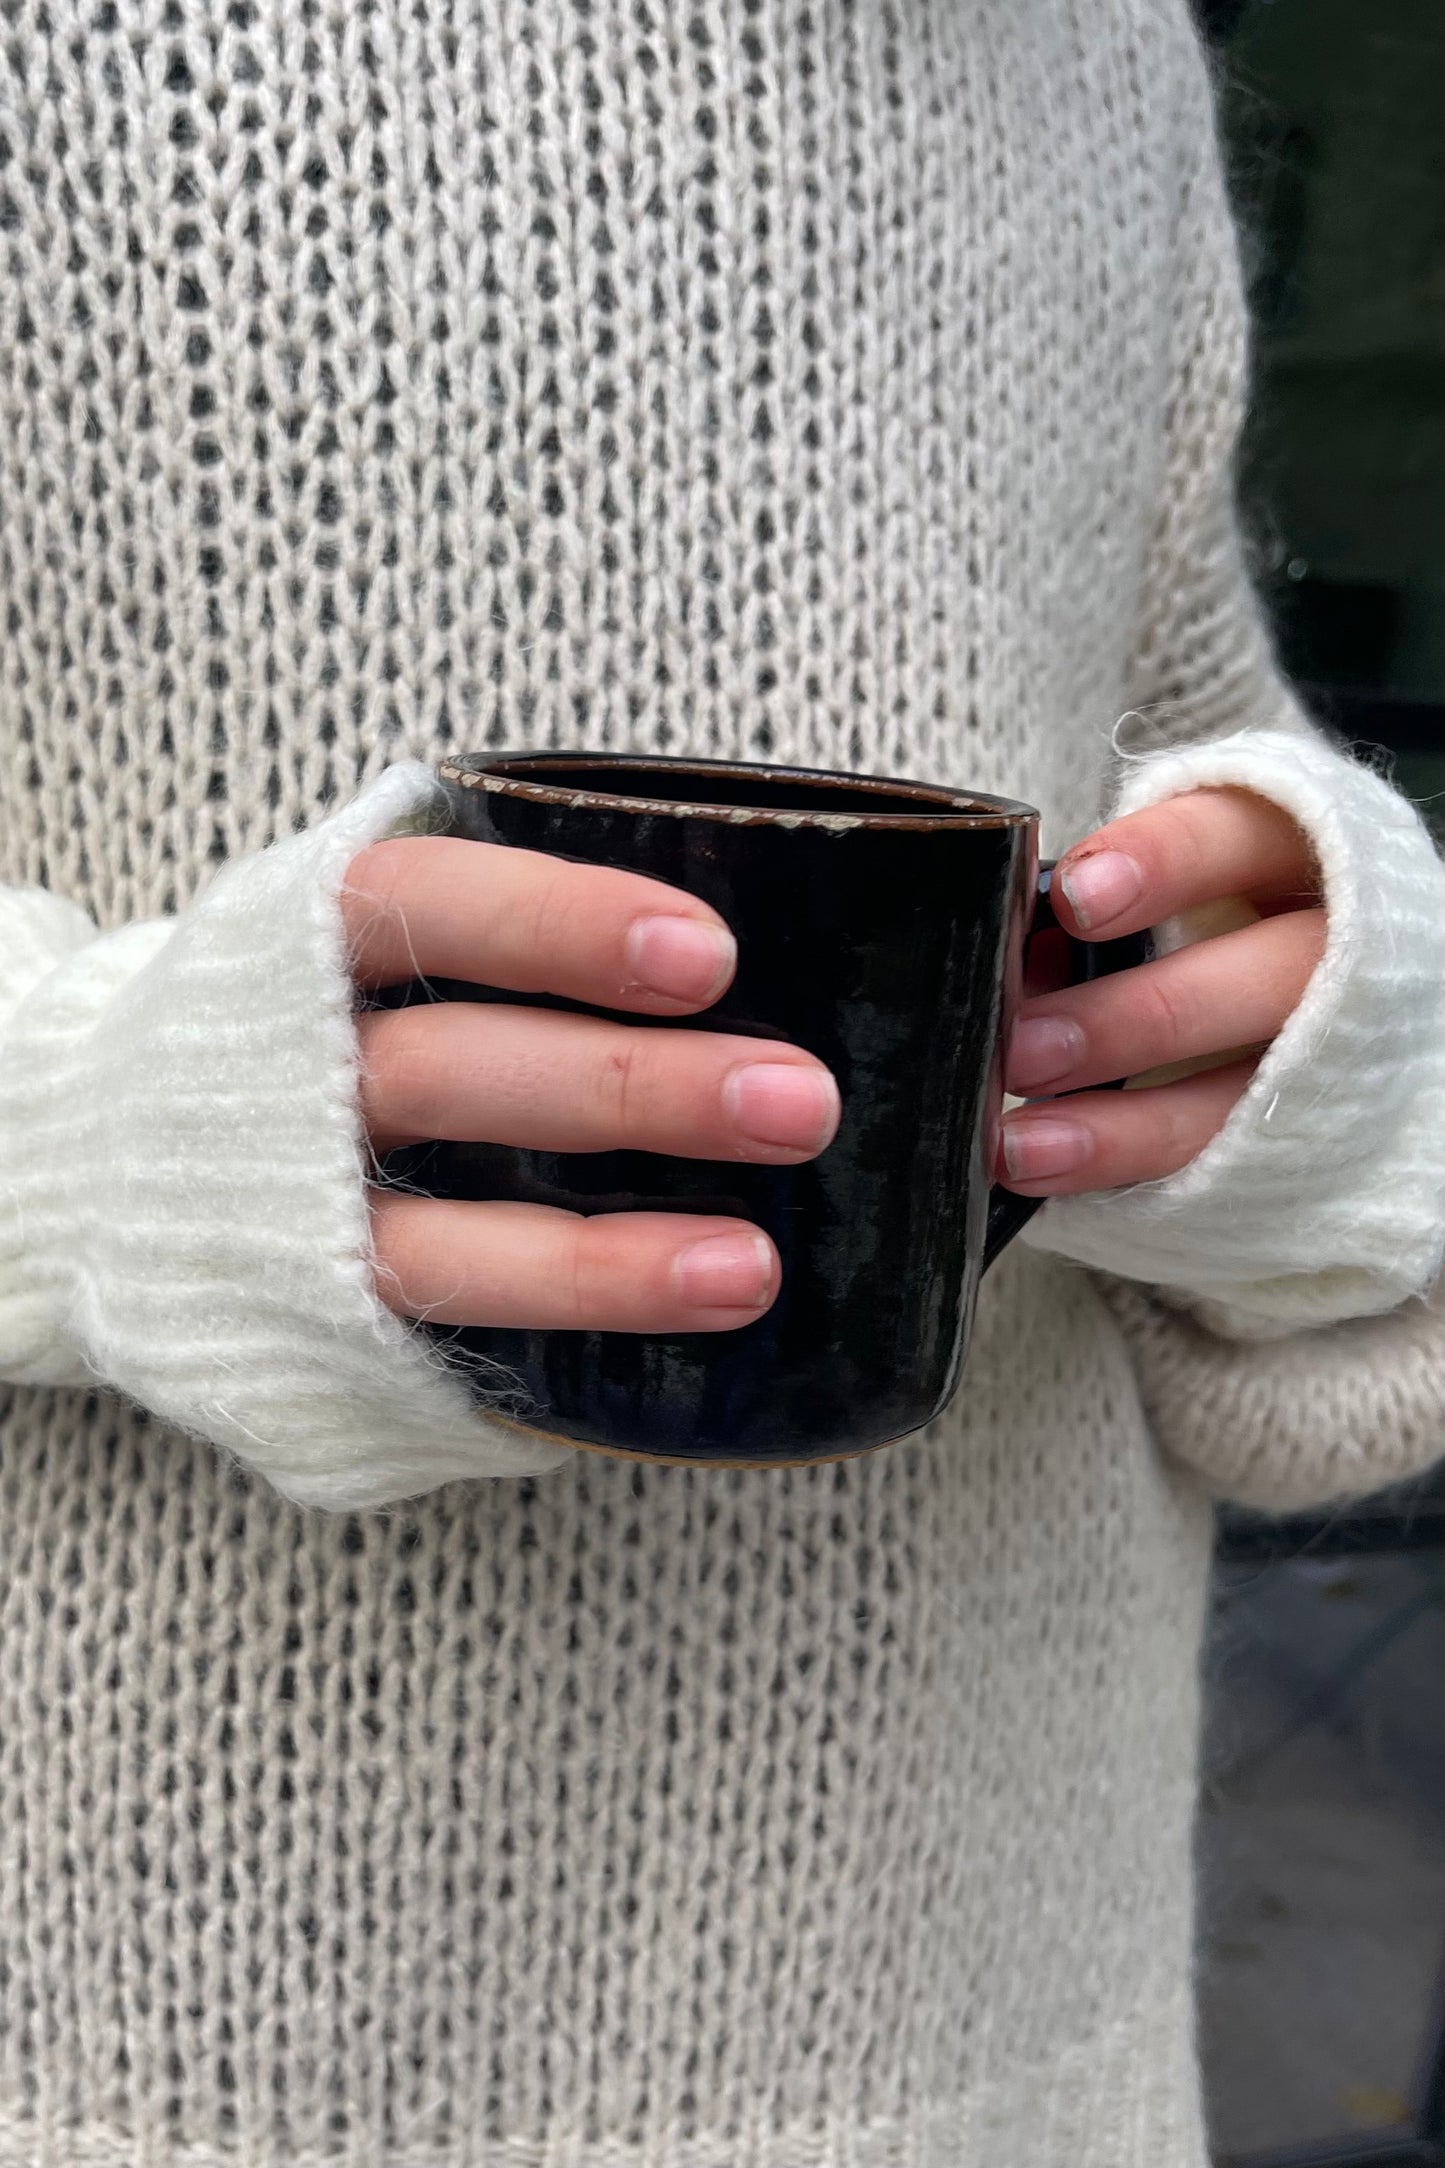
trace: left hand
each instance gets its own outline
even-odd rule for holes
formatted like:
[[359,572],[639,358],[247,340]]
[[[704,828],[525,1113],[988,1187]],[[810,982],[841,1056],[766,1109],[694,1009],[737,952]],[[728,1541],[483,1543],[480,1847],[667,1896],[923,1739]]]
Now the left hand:
[[[1014,1110],[1004,1118],[1000,1180],[1025,1196],[1065,1195],[1155,1180],[1179,1171],[1217,1133],[1248,1084],[1259,1057],[1296,1007],[1324,951],[1326,927],[1318,874],[1306,837],[1290,816],[1271,802],[1234,787],[1193,791],[1110,823],[1070,850],[1059,863],[1053,891],[1057,916],[1068,932],[1084,940],[1112,940],[1227,899],[1245,899],[1259,918],[1088,986],[1041,991],[1033,979],[1010,1045],[1005,1088],[1019,1097],[1083,1090],[1083,1096]],[[1225,1065],[1119,1092],[1085,1089],[1120,1077],[1139,1078],[1163,1066],[1234,1054]]]

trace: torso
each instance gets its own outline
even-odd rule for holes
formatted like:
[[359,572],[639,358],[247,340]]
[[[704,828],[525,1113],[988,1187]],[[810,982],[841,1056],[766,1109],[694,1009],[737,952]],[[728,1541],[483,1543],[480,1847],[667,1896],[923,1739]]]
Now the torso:
[[[1196,60],[1182,23],[1141,5],[745,5],[509,0],[458,10],[49,3],[0,48],[0,836],[0,881],[58,887],[109,924],[184,907],[224,857],[263,846],[397,756],[548,743],[758,757],[920,776],[1033,800],[1057,849],[1100,808],[1161,474],[1174,84]],[[1202,2163],[1188,2042],[1188,1869],[1195,1661],[1209,1517],[1154,1458],[1122,1348],[1081,1275],[1021,1257],[990,1281],[961,1401],[924,1439],[833,1468],[725,1473],[583,1461],[550,1477],[458,1487],[364,1521],[298,1512],[107,1398],[6,1388],[0,1404],[0,2157],[190,2164],[202,2157],[524,2168],[1049,2168]]]

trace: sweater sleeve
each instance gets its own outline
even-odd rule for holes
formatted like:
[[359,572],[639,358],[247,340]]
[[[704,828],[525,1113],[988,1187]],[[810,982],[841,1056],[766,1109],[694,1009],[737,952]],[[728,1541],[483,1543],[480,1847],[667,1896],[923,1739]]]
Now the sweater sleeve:
[[187,913],[101,933],[75,904],[42,890],[0,890],[0,1377],[37,1385],[108,1384],[183,1429],[239,1456],[297,1503],[349,1511],[407,1497],[459,1476],[536,1474],[566,1459],[566,1449],[480,1417],[457,1371],[375,1294],[351,984],[339,901],[349,860],[370,842],[429,825],[437,786],[429,768],[412,761],[388,768],[349,804],[308,830],[225,867]]
[[1265,1338],[1392,1309],[1433,1284],[1445,1247],[1445,872],[1413,810],[1375,775],[1306,737],[1248,730],[1217,743],[1151,759],[1131,776],[1119,804],[1129,812],[1183,790],[1232,784],[1258,791],[1290,810],[1309,836],[1321,868],[1328,923],[1325,953],[1308,987],[1218,1136],[1178,1175],[1121,1191],[1052,1201],[1035,1238],[1056,1252],[1103,1271],[1147,1281],[1225,1336]]
[[1049,1202],[1024,1239],[1101,1272],[1150,1286],[1158,1302],[1235,1341],[1267,1339],[1390,1311],[1433,1285],[1445,1242],[1445,872],[1415,811],[1374,772],[1332,747],[1304,714],[1278,672],[1246,570],[1233,504],[1232,461],[1244,398],[1246,325],[1234,234],[1215,150],[1207,81],[1201,61],[1186,136],[1203,154],[1182,192],[1171,374],[1153,547],[1144,574],[1131,689],[1130,737],[1147,751],[1123,754],[1114,810],[1133,811],[1189,789],[1230,785],[1256,791],[1290,810],[1311,840],[1329,914],[1326,951],[1309,986],[1219,1135],[1187,1168],[1163,1181]]
[[1285,1512],[1340,1502],[1420,1473],[1445,1453],[1445,1284],[1387,1314],[1265,1342],[1226,1341],[1133,1282],[1102,1278],[1100,1289],[1127,1342],[1150,1425],[1174,1462],[1188,1469],[1211,1494],[1266,1511]]

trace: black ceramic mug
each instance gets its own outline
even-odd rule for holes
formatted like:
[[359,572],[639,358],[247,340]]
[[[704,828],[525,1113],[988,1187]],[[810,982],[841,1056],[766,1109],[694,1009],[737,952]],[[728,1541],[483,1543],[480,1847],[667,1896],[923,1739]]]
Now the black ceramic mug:
[[[736,1215],[765,1229],[781,1255],[781,1291],[765,1316],[735,1331],[666,1334],[426,1327],[495,1411],[500,1371],[509,1374],[503,1419],[577,1445],[662,1462],[761,1466],[840,1459],[907,1436],[938,1414],[959,1386],[980,1276],[1038,1205],[990,1184],[1002,1099],[1002,1047],[1020,996],[1026,939],[1053,919],[1038,862],[1038,813],[1028,805],[919,783],[720,762],[552,753],[459,757],[441,763],[453,835],[637,871],[695,894],[718,911],[738,939],[737,976],[718,1005],[693,1017],[656,1019],[450,980],[415,981],[374,998],[388,1006],[458,999],[582,1010],[645,1028],[654,1023],[789,1040],[823,1060],[839,1083],[843,1112],[835,1139],[815,1161],[788,1166],[696,1161],[632,1151],[564,1155],[473,1143],[427,1143],[388,1154],[380,1174],[431,1196],[544,1203],[584,1214],[636,1209]],[[1142,961],[1144,938],[1111,944],[1070,944],[1076,979]]]

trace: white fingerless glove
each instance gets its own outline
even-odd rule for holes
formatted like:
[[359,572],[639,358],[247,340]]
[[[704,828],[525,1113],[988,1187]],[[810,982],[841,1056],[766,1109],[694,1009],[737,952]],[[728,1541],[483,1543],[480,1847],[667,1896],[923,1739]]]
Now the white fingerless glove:
[[1230,785],[1248,789],[1288,809],[1309,837],[1321,870],[1329,924],[1326,951],[1308,987],[1218,1136],[1182,1172],[1112,1192],[1051,1200],[1023,1239],[1111,1275],[1146,1282],[1231,1338],[1263,1338],[1389,1310],[1433,1285],[1445,1254],[1445,869],[1412,806],[1371,771],[1334,751],[1313,733],[1254,730],[1142,759],[1132,769],[1114,813],[1129,813],[1200,787]]
[[338,897],[348,863],[367,844],[427,822],[439,788],[430,769],[413,761],[388,768],[351,803],[310,829],[224,867],[188,912],[101,935],[78,906],[43,890],[0,890],[0,1376],[28,1384],[113,1386],[175,1425],[237,1454],[295,1502],[352,1510],[415,1495],[456,1477],[537,1473],[565,1461],[567,1449],[485,1420],[432,1344],[385,1307],[374,1292],[353,1004]]

